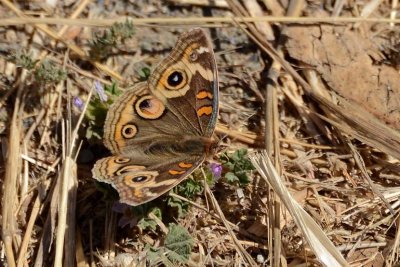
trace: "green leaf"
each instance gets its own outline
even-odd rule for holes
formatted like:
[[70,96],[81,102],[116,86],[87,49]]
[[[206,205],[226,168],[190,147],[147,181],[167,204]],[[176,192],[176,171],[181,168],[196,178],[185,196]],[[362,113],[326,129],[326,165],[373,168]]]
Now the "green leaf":
[[[157,227],[157,223],[154,220],[147,217],[142,217],[144,218],[140,219],[137,225],[137,226],[143,230],[148,229],[155,231]],[[162,216],[162,214],[161,210],[157,207],[154,207],[150,212],[157,216],[160,220]]]
[[130,38],[134,35],[135,31],[132,21],[127,20],[123,23],[116,23],[112,26],[110,31],[112,36],[116,39],[120,38],[122,41],[126,39]]
[[35,65],[37,61],[34,61],[33,58],[32,54],[21,50],[18,50],[18,51],[10,55],[8,58],[9,61],[15,62],[15,64],[19,67],[26,68],[24,69],[30,70],[34,69]]
[[183,196],[186,198],[191,199],[197,194],[203,191],[203,186],[201,182],[190,178],[188,179],[187,179],[182,183],[179,184],[176,188],[177,188],[177,192],[178,194]]
[[140,68],[139,75],[140,80],[145,81],[149,78],[151,72],[149,68],[145,67],[141,69]]
[[173,224],[169,224],[169,232],[166,237],[164,241],[164,246],[156,248],[147,244],[145,248],[147,252],[147,258],[150,262],[150,266],[154,266],[163,264],[165,266],[171,266],[171,267],[186,263],[190,258],[193,246],[193,239],[185,228],[181,226]]
[[[195,196],[203,191],[203,186],[201,182],[193,179],[189,178],[174,188],[173,187],[173,192],[178,195],[182,196],[190,200],[194,199]],[[167,201],[167,205],[171,207],[176,209],[178,214],[178,218],[183,216],[188,212],[190,205],[188,202],[172,196],[168,196]]]
[[138,227],[143,230],[148,229],[154,231],[155,231],[157,227],[157,223],[153,220],[148,218],[141,218],[137,224]]
[[[206,181],[208,185],[213,186],[215,183],[216,176],[215,178],[214,175],[210,169],[206,169],[205,172],[206,177]],[[201,184],[202,188],[203,190],[203,184]]]
[[188,202],[182,200],[172,196],[169,196],[167,200],[167,205],[173,208],[176,208],[178,215],[178,217],[183,217],[188,211],[190,206]]
[[240,184],[248,184],[249,182],[249,178],[246,172],[240,172],[242,173],[238,173],[237,176]]
[[114,101],[122,92],[118,87],[117,83],[113,82],[112,85],[104,85],[104,91],[110,96],[106,102],[102,102],[99,97],[92,97],[92,98],[88,105],[87,110],[85,115],[88,120],[88,126],[86,130],[86,138],[90,141],[96,142],[102,140],[104,123],[110,106]]
[[255,169],[251,162],[248,158],[246,149],[239,149],[233,153],[227,154],[229,153],[225,153],[220,157],[224,167],[229,170],[224,176],[226,180],[230,183],[239,183],[239,185],[245,185],[249,183],[249,179],[248,172]]
[[173,224],[169,224],[169,232],[166,238],[164,243],[165,247],[168,251],[167,252],[167,256],[171,261],[175,263],[179,262],[182,263],[186,263],[189,259],[192,251],[193,243],[193,239],[185,228],[181,226]]
[[226,162],[224,165],[224,167],[229,168],[227,169],[233,170],[235,168],[235,164],[231,162]]
[[150,266],[158,266],[162,264],[165,266],[169,267],[173,267],[177,266],[175,265],[169,260],[165,254],[166,254],[166,250],[164,247],[156,248],[146,244],[145,250],[146,248],[147,252],[147,260],[149,260]]
[[145,250],[147,250],[147,259],[153,264],[151,265],[156,264],[160,262],[160,249],[158,248],[156,248],[148,244],[145,245]]
[[113,82],[111,85],[104,85],[104,90],[110,94],[113,98],[114,100],[115,96],[118,96],[122,94],[122,91],[118,88],[118,84],[114,81]]
[[239,180],[239,178],[232,172],[228,172],[225,174],[225,178],[228,182],[233,183],[238,182]]
[[164,254],[164,250],[166,250],[162,247],[160,248],[156,248],[148,244],[146,244],[145,249],[147,252],[146,259],[150,262],[150,266],[156,266],[161,264],[162,263],[163,263]]

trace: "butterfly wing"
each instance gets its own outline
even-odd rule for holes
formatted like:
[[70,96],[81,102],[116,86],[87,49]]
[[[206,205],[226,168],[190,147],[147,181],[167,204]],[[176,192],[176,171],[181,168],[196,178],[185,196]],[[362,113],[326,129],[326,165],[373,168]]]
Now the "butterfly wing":
[[202,29],[197,28],[181,35],[175,47],[172,51],[155,69],[149,79],[149,87],[153,94],[165,104],[171,112],[184,119],[186,124],[191,125],[197,132],[200,136],[210,137],[214,131],[217,119],[218,111],[218,81],[217,68],[212,46],[206,34]]
[[176,46],[172,51],[156,68],[149,78],[148,83],[139,83],[132,89],[128,90],[110,107],[104,127],[104,142],[113,154],[126,154],[138,149],[144,148],[153,143],[155,138],[166,140],[179,140],[194,136],[211,137],[216,125],[218,110],[218,89],[217,70],[212,47],[204,31],[200,29],[195,29],[182,35],[177,42]]
[[185,159],[164,161],[158,164],[146,166],[142,165],[136,165],[137,161],[129,157],[117,156],[112,156],[98,160],[93,169],[93,175],[97,180],[111,184],[118,192],[120,197],[120,202],[135,206],[142,204],[152,200],[167,192],[178,184],[195,170],[203,161],[205,157],[186,157]]
[[154,199],[172,188],[184,179],[203,162],[210,143],[209,140],[215,128],[218,111],[218,91],[217,70],[212,47],[204,31],[200,29],[195,29],[182,35],[170,55],[159,64],[149,78],[148,82],[139,83],[119,97],[109,109],[104,128],[104,143],[111,151],[115,155],[98,161],[93,168],[93,175],[97,180],[111,184],[118,190],[122,202],[132,205],[138,205]]
[[152,95],[146,83],[141,83],[137,84],[131,89],[126,91],[110,106],[104,126],[104,142],[107,148],[114,154],[132,154],[136,151],[140,152],[160,140],[176,140],[176,138],[184,134],[189,135],[195,135],[195,131],[188,125],[184,123],[163,104],[159,99]]

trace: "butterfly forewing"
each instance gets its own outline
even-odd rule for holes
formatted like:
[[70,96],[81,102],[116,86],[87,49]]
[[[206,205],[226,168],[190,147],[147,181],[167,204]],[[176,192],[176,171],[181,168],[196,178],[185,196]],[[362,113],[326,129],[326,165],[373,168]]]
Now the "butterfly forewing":
[[200,29],[195,29],[182,35],[177,42],[176,46],[168,57],[158,65],[149,79],[149,87],[152,92],[168,106],[171,111],[182,119],[186,124],[190,125],[202,136],[210,137],[214,130],[218,112],[218,85],[217,70],[214,53],[210,42],[205,32]]
[[110,108],[108,112],[104,128],[104,142],[106,146],[114,154],[130,154],[135,151],[139,151],[143,150],[155,141],[155,139],[164,140],[176,140],[177,136],[182,135],[182,133],[193,134],[191,126],[184,123],[159,100],[153,95],[148,88],[146,83],[140,83],[123,93]]

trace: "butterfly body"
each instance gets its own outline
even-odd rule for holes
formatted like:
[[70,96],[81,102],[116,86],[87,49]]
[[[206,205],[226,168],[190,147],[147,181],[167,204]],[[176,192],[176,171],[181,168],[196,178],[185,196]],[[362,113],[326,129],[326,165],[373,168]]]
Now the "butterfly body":
[[194,29],[180,36],[174,49],[155,69],[147,82],[138,83],[131,89],[126,91],[109,109],[104,128],[104,142],[107,148],[112,152],[113,156],[101,159],[95,165],[92,172],[95,179],[112,184],[119,193],[121,202],[133,205],[138,205],[149,201],[165,193],[184,179],[201,164],[212,149],[214,142],[212,138],[218,115],[218,83],[215,59],[211,45],[204,31],[200,29]]

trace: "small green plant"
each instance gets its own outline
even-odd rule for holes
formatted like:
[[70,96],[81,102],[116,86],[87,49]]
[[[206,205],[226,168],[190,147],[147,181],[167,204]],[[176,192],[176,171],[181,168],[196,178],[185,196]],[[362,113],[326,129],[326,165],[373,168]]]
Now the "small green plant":
[[[141,218],[138,223],[137,226],[143,230],[147,229],[150,230],[155,231],[157,226],[157,222],[152,219],[146,216]],[[161,209],[160,209],[157,207],[153,207],[150,212],[151,213],[152,213],[158,218],[161,220],[162,218],[162,214]]]
[[163,264],[166,266],[175,266],[180,263],[181,264],[185,264],[189,259],[191,255],[193,246],[193,240],[188,231],[184,227],[173,224],[169,224],[169,232],[166,237],[164,241],[164,246],[156,248],[147,245],[148,257],[151,266],[154,266],[158,264]]
[[193,199],[195,196],[203,191],[203,186],[201,182],[200,181],[189,178],[175,187],[175,192],[180,195],[188,199]]
[[248,158],[246,149],[240,149],[232,153],[224,153],[220,158],[222,162],[223,166],[229,170],[224,176],[227,182],[235,184],[237,183],[242,186],[248,184],[249,182],[248,172],[255,169],[251,162]]
[[123,93],[122,92],[118,87],[118,84],[115,82],[114,82],[110,85],[104,85],[104,91],[109,93],[108,94],[114,99],[112,101]]
[[[198,194],[203,191],[203,185],[199,181],[189,178],[175,187],[172,191],[176,194],[184,197],[191,200],[192,199]],[[188,202],[172,196],[168,196],[167,201],[167,205],[173,208],[177,208],[178,217],[182,217],[183,216],[188,212],[190,205]]]
[[24,68],[28,70],[33,70],[35,66],[36,63],[37,62],[32,59],[32,55],[20,50],[16,52],[16,53],[9,56],[8,55],[8,60],[15,63],[18,67],[20,67]]
[[139,75],[139,79],[142,81],[146,81],[149,77],[151,73],[151,70],[149,68],[145,67],[144,66],[141,70],[140,68]]
[[118,89],[118,85],[113,81],[112,85],[104,85],[104,87],[99,83],[95,85],[97,97],[93,97],[89,104],[87,109],[86,116],[88,120],[88,126],[86,132],[86,138],[89,140],[101,140],[103,135],[103,130],[104,122],[106,118],[109,107],[114,101],[122,92],[122,91]]
[[185,263],[189,260],[192,250],[193,244],[193,240],[186,228],[179,225],[171,224],[169,226],[169,232],[165,240],[164,244],[165,248],[169,250],[169,253],[166,255],[174,262],[178,262]]
[[127,39],[132,37],[134,33],[134,27],[131,21],[128,20],[123,23],[116,23],[112,25],[112,27],[105,31],[101,34],[95,34],[92,41],[90,43],[90,57],[96,59],[103,59],[108,57],[111,53],[113,48],[117,46],[119,43],[123,42]]
[[35,66],[38,61],[33,60],[32,55],[24,51],[20,50],[15,52],[13,52],[6,57],[8,61],[15,63],[19,67],[21,67],[29,71],[33,71],[36,81],[42,84],[57,83],[67,78],[67,74],[66,71],[60,68],[54,63],[51,61],[45,60],[39,64],[35,71]]
[[67,77],[67,73],[63,70],[59,68],[56,67],[55,64],[49,61],[45,60],[39,66],[36,70],[35,72],[35,76],[36,80],[43,84],[48,83],[56,83],[66,79]]

